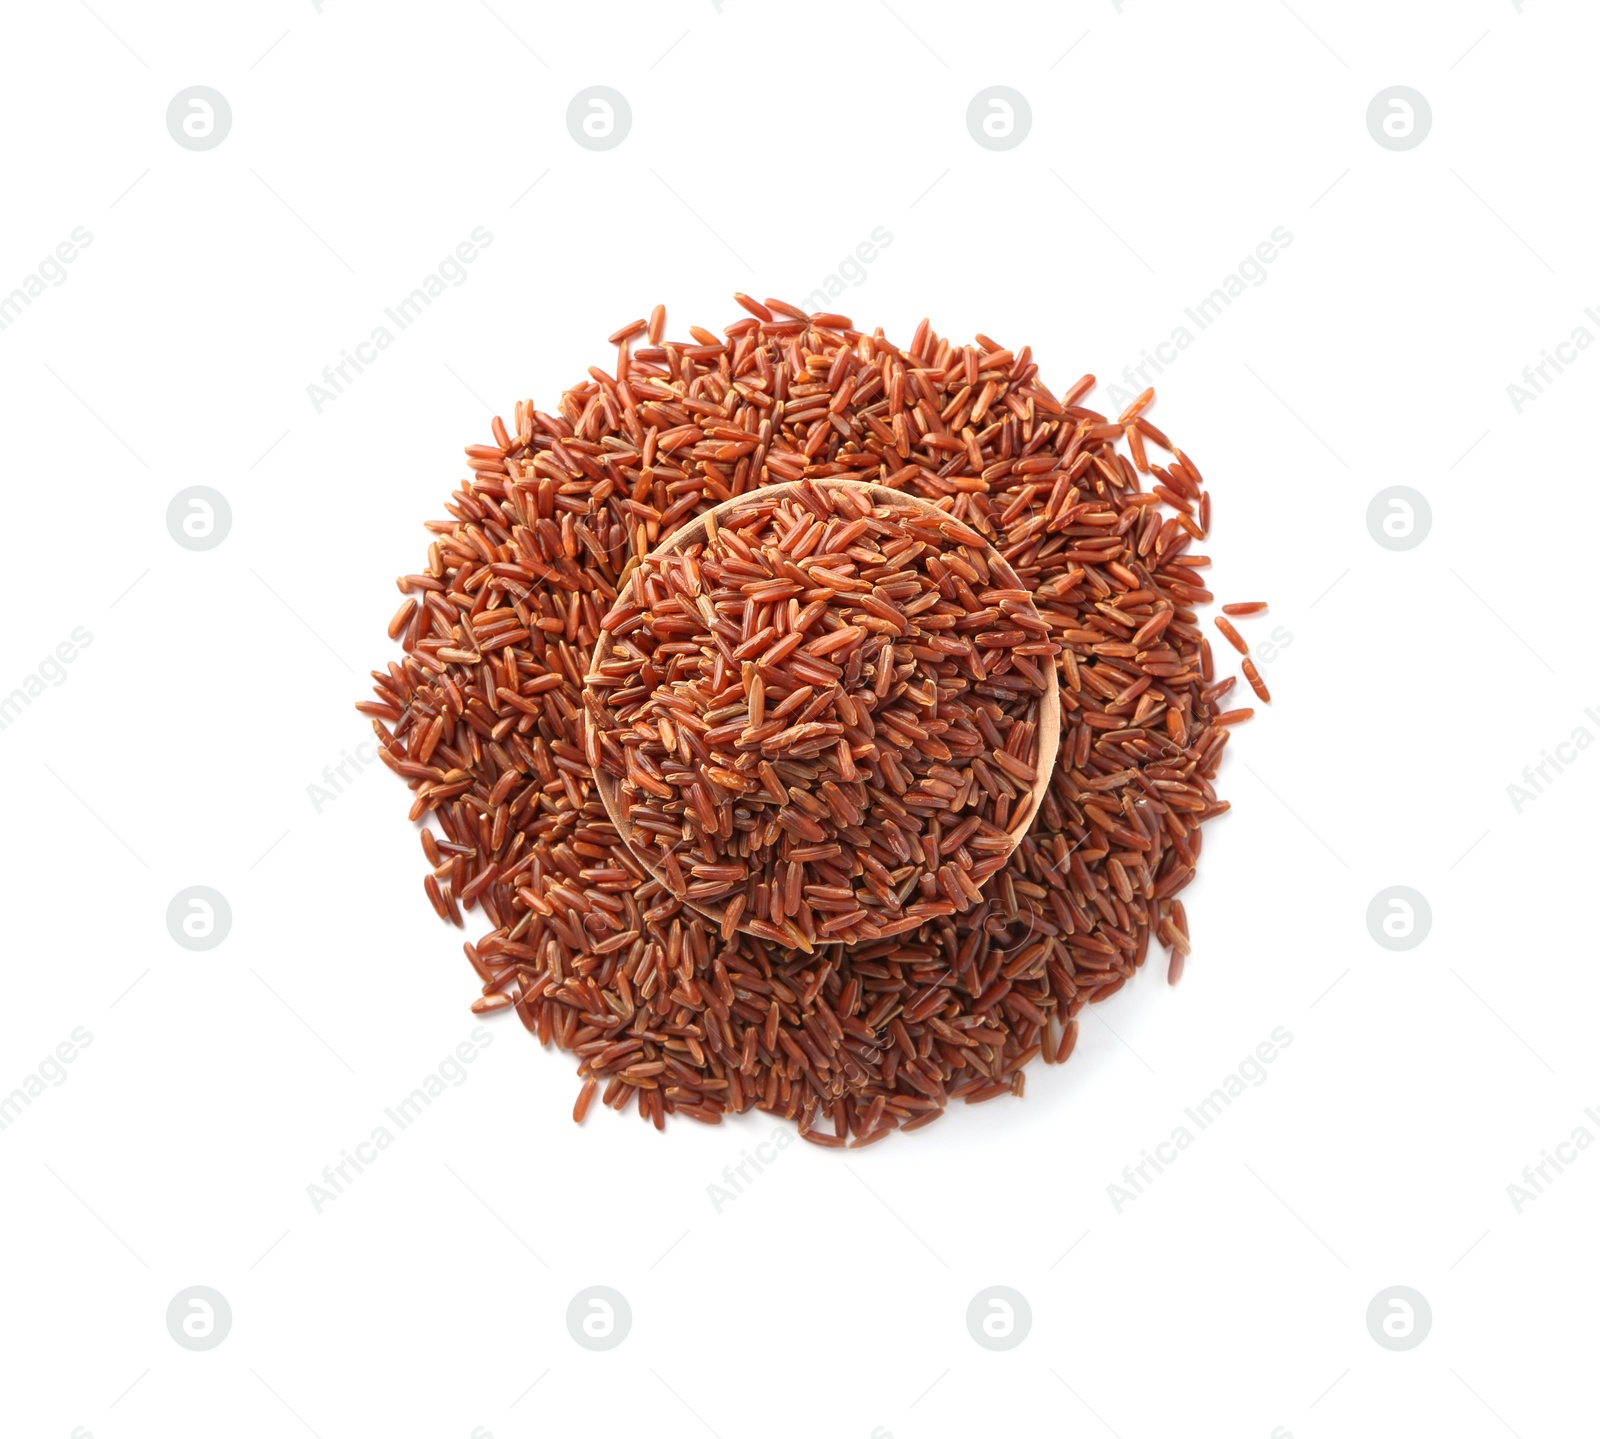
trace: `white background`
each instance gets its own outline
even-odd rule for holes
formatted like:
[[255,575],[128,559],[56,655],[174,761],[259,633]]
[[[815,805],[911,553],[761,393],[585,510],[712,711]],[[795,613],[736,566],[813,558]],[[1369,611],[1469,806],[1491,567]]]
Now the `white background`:
[[[1592,621],[1593,405],[1600,355],[1586,351],[1518,414],[1505,388],[1596,305],[1592,13],[1570,0],[1436,4],[1067,0],[1062,4],[620,4],[94,3],[10,8],[5,30],[3,295],[81,225],[94,240],[0,337],[8,576],[0,693],[19,685],[79,625],[93,640],[0,735],[8,798],[0,1095],[82,1026],[93,1040],[0,1135],[5,1224],[0,1431],[31,1436],[877,1435],[1558,1436],[1592,1433],[1599,1152],[1580,1156],[1518,1212],[1506,1189],[1600,1105],[1594,1045],[1593,749],[1516,812],[1506,786],[1600,709]],[[473,975],[427,904],[405,788],[375,765],[317,811],[307,790],[365,736],[363,673],[396,653],[383,628],[472,443],[525,395],[545,406],[611,352],[603,337],[664,300],[672,333],[734,320],[733,289],[802,300],[879,225],[894,237],[835,307],[903,342],[925,312],[942,334],[1031,344],[1053,388],[1136,361],[1280,225],[1293,242],[1160,379],[1152,417],[1195,457],[1214,494],[1218,599],[1263,599],[1293,642],[1264,670],[1276,698],[1231,744],[1189,911],[1196,952],[1176,990],[1156,962],[1083,1024],[1071,1064],[1030,1070],[1027,1090],[853,1155],[792,1145],[719,1212],[707,1190],[775,1121],[652,1128],[601,1109],[573,1127],[574,1065],[501,1016],[468,1074],[319,1214],[306,1190],[472,1032]],[[494,240],[422,318],[319,415],[305,388],[480,225]],[[1107,1189],[1279,1025],[1294,1038],[1255,1086],[1119,1214]],[[580,149],[564,122],[569,99],[598,83],[628,97],[633,130],[609,153]],[[622,1346],[594,1354],[568,1336],[567,1302],[591,1284],[624,1293],[634,1319]],[[226,1295],[233,1327],[219,1348],[191,1353],[168,1336],[167,1303],[192,1284]],[[194,154],[168,135],[167,103],[192,84],[220,90],[233,109],[225,143]],[[1391,553],[1368,534],[1367,504],[1394,483],[1426,495],[1433,525],[1420,547]],[[1433,1327],[1420,1347],[1390,1353],[1367,1333],[1368,1301],[1394,1284],[1426,1296]],[[991,1284],[1022,1292],[1033,1314],[1026,1341],[997,1354],[969,1337],[967,1303]],[[167,503],[196,483],[227,496],[232,531],[204,554],[169,538]],[[227,896],[232,932],[204,954],[168,937],[168,901],[193,884]],[[1004,154],[968,136],[967,103],[992,84],[1029,99],[1032,131]],[[1366,906],[1392,884],[1427,896],[1432,932],[1404,954],[1371,939]],[[1427,96],[1433,129],[1406,153],[1373,141],[1367,103],[1397,83]]]

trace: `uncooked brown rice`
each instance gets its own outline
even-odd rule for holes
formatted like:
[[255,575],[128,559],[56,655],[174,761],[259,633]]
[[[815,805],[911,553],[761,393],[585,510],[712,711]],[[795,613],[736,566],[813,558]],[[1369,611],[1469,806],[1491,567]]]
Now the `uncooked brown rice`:
[[936,508],[874,502],[856,482],[806,482],[763,491],[725,510],[701,543],[647,556],[602,624],[605,635],[588,678],[586,758],[592,770],[618,785],[622,805],[609,806],[631,847],[674,894],[718,919],[724,941],[737,929],[808,952],[821,943],[860,943],[918,930],[930,919],[965,913],[982,900],[981,886],[1006,863],[1039,781],[1041,707],[1053,687],[1055,644],[1020,580],[977,534]]
[[1214,619],[1215,626],[1228,640],[1235,650],[1244,655],[1249,655],[1249,647],[1236,628],[1227,618],[1219,616]]
[[[1144,962],[1152,936],[1172,950],[1169,978],[1176,980],[1189,944],[1179,893],[1195,876],[1203,822],[1227,809],[1210,783],[1239,711],[1218,712],[1233,679],[1219,680],[1195,610],[1212,599],[1190,546],[1208,533],[1211,500],[1197,467],[1146,418],[1147,393],[1115,422],[1081,404],[1095,380],[1087,374],[1059,397],[1043,384],[1031,355],[984,336],[956,346],[922,323],[904,349],[839,317],[739,297],[749,314],[715,335],[666,341],[663,310],[622,328],[613,368],[595,368],[548,413],[527,400],[466,453],[470,476],[454,493],[420,570],[397,581],[407,602],[389,624],[405,655],[374,675],[378,697],[359,706],[372,717],[384,761],[412,787],[411,819],[423,820],[429,902],[453,922],[481,906],[489,932],[464,948],[488,998],[507,1001],[530,1031],[576,1054],[583,1085],[573,1116],[582,1119],[597,1091],[611,1108],[633,1105],[660,1128],[671,1113],[707,1121],[755,1107],[796,1120],[803,1137],[825,1146],[861,1145],[932,1122],[950,1102],[1021,1093],[1029,1060],[1062,1061],[1073,1051],[1080,1008],[1114,994]],[[582,681],[603,620],[639,559],[695,514],[768,483],[837,476],[868,479],[934,501],[1001,552],[1059,645],[1062,737],[1048,792],[1026,836],[975,904],[871,943],[804,951],[736,931],[728,938],[653,880],[606,819],[584,749]]]

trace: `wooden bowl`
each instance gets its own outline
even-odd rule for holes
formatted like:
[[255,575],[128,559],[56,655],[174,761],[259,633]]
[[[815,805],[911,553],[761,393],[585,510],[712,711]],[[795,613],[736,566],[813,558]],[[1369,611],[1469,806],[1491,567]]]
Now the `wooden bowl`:
[[[1053,774],[1060,733],[1060,700],[1055,663],[1041,664],[1047,683],[1039,705],[1035,780],[1021,808],[1010,818],[1006,831],[1010,844],[1003,854],[1007,859],[1024,837],[1041,804]],[[648,554],[648,562],[706,543],[710,525],[798,494],[802,481],[765,486],[714,506],[681,527]],[[724,917],[722,903],[697,904],[673,889],[666,874],[635,843],[620,780],[596,766],[594,776],[604,806],[619,835],[647,872],[685,905],[721,925]],[[809,481],[820,489],[846,487],[863,492],[875,505],[950,519],[949,513],[926,499],[870,482],[830,477]],[[636,564],[630,567],[612,610],[636,603]],[[604,630],[591,657],[590,678],[610,656],[613,643],[610,630]],[[985,543],[980,550],[988,563],[1003,563],[992,547]],[[818,944],[846,943],[842,940],[817,940]],[[746,923],[737,926],[748,933]]]

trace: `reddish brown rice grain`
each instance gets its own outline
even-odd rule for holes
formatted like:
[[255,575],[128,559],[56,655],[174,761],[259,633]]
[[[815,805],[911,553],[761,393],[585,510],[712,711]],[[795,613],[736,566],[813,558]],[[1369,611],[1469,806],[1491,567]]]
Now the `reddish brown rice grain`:
[[1238,602],[1230,604],[1224,604],[1221,608],[1222,614],[1236,617],[1253,615],[1265,612],[1268,607],[1267,602]]
[[1214,619],[1215,626],[1228,640],[1231,645],[1240,653],[1245,655],[1249,655],[1249,647],[1237,630],[1226,618],[1219,616]]
[[417,608],[417,601],[413,598],[406,598],[396,612],[388,626],[387,632],[390,639],[397,639],[406,626]]
[[1154,387],[1148,387],[1119,415],[1116,423],[1120,426],[1126,426],[1132,423],[1153,400],[1155,396]]
[[[951,345],[923,322],[904,349],[839,317],[767,300],[770,322],[752,309],[717,341],[666,342],[663,309],[652,311],[640,349],[620,342],[614,369],[595,369],[547,411],[528,399],[467,454],[467,475],[432,530],[426,564],[400,584],[415,606],[398,630],[402,659],[373,674],[378,698],[363,702],[386,761],[413,789],[412,813],[437,831],[425,887],[439,912],[497,865],[472,895],[488,929],[466,957],[542,1041],[576,1053],[585,1091],[613,1108],[632,1107],[658,1127],[673,1113],[708,1122],[753,1108],[790,1118],[807,1135],[857,1145],[934,1122],[950,1101],[1014,1092],[1024,1064],[1050,1044],[1058,1061],[1072,1053],[1080,1008],[1115,994],[1142,964],[1194,873],[1203,822],[1226,809],[1211,784],[1228,737],[1196,608],[1210,599],[1185,551],[1210,529],[1210,495],[1197,468],[1140,412],[1130,423],[1172,463],[1151,466],[1155,492],[1140,491],[1140,470],[1115,448],[1128,431],[1081,403],[1096,383],[1087,375],[1057,399],[1025,349]],[[942,888],[905,927],[870,944],[804,951],[706,923],[650,877],[613,830],[595,792],[580,687],[601,623],[637,558],[712,504],[784,479],[864,478],[932,500],[998,550],[1032,600],[1056,655],[1064,712],[1058,759],[1042,807],[1014,855],[963,914]],[[974,763],[967,790],[1003,800],[1004,766]],[[867,853],[862,868],[892,890],[895,872]],[[1165,608],[1174,618],[1133,646]]]
[[1242,663],[1241,667],[1244,674],[1251,687],[1259,699],[1264,703],[1269,703],[1272,698],[1253,660],[1246,658]]

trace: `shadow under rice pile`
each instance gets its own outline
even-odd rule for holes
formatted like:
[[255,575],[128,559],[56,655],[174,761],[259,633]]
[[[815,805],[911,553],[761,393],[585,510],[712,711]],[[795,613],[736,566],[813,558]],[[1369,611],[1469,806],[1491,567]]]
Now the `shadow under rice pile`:
[[[1217,680],[1195,608],[1212,600],[1190,546],[1207,535],[1211,506],[1198,469],[1145,415],[1150,390],[1114,420],[1082,406],[1093,375],[1057,395],[1040,378],[1028,347],[1015,352],[984,335],[958,346],[920,325],[904,349],[837,316],[736,296],[747,315],[717,334],[692,326],[689,341],[664,340],[662,309],[612,335],[617,361],[565,393],[552,414],[527,401],[465,453],[471,473],[448,501],[421,571],[398,578],[404,600],[388,627],[405,655],[374,675],[377,699],[366,702],[385,762],[409,783],[428,867],[422,884],[440,917],[464,926],[464,911],[481,910],[487,932],[463,948],[483,985],[474,1012],[513,1008],[529,1031],[576,1054],[582,1086],[574,1111],[632,1105],[660,1129],[673,1113],[708,1122],[755,1107],[791,1119],[813,1144],[858,1146],[933,1122],[950,1102],[1022,1093],[1027,1063],[1070,1056],[1082,1006],[1111,996],[1142,966],[1154,938],[1175,982],[1190,948],[1180,892],[1194,878],[1204,821],[1228,808],[1211,785],[1231,726],[1252,711],[1220,709],[1234,679]],[[801,946],[706,919],[655,878],[612,827],[590,766],[597,742],[583,692],[604,619],[650,550],[711,507],[768,484],[860,479],[930,501],[996,551],[1044,625],[1060,691],[1061,737],[1050,782],[1029,831],[975,900],[952,874],[966,909],[936,879],[935,909],[862,943]],[[945,855],[955,825],[935,847],[970,882],[983,863],[977,825]],[[1003,602],[967,586],[987,627],[1010,627]],[[711,808],[731,800],[690,749]],[[826,868],[783,885],[836,888]],[[957,775],[976,766],[946,742]]]

